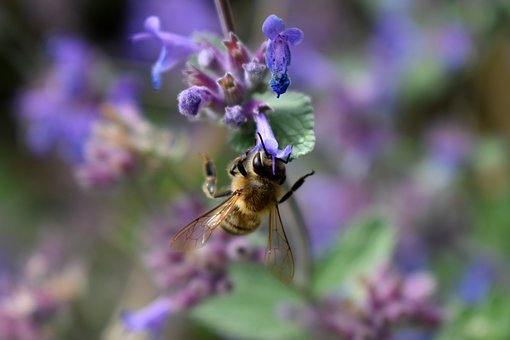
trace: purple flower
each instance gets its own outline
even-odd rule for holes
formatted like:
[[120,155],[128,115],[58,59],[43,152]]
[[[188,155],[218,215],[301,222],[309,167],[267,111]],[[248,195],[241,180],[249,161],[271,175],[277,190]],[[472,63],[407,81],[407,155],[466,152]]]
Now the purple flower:
[[204,107],[210,104],[213,100],[214,96],[208,88],[201,86],[193,86],[189,88],[182,91],[178,96],[178,108],[180,113],[189,118],[195,118],[200,110]]
[[456,70],[463,66],[468,60],[473,51],[473,43],[471,33],[467,27],[459,23],[455,23],[449,24],[441,28],[437,40],[437,45],[439,57],[440,57],[448,69]]
[[146,306],[136,311],[125,311],[121,314],[121,318],[126,327],[132,330],[137,331],[144,330],[149,331],[153,334],[158,334],[161,332],[165,319],[176,309],[171,299],[167,297],[162,297],[155,300]]
[[240,105],[236,105],[234,106],[230,106],[225,108],[224,123],[229,126],[234,128],[238,128],[241,124],[246,122],[247,121],[247,117],[243,111],[243,109]]
[[279,149],[278,146],[279,146],[271,128],[269,121],[264,111],[260,111],[258,114],[254,114],[253,117],[256,124],[257,134],[260,134],[260,138],[257,138],[257,143],[255,147],[256,150],[260,150],[264,148],[267,153],[272,156],[273,160],[273,174],[275,171],[275,159],[278,158],[282,160],[286,160],[290,155],[292,150],[292,146],[288,145],[283,149]]
[[161,74],[171,68],[180,61],[184,59],[193,53],[199,51],[199,45],[187,37],[182,36],[168,32],[161,31],[160,26],[160,19],[155,16],[151,16],[146,19],[144,26],[147,32],[135,34],[132,38],[133,41],[136,41],[153,37],[157,38],[161,42],[162,46],[158,59],[152,68],[152,79],[154,88],[159,89],[161,82]]
[[474,304],[483,300],[487,295],[491,287],[492,282],[494,278],[494,269],[490,262],[485,259],[477,259],[470,264],[463,274],[457,289],[459,295],[465,302]]
[[290,80],[287,74],[287,68],[291,62],[291,56],[289,46],[289,44],[296,45],[300,43],[303,39],[304,34],[299,28],[291,28],[285,29],[285,25],[282,19],[275,15],[270,15],[264,22],[262,28],[263,32],[269,39],[266,51],[266,63],[272,74],[272,76],[269,84],[278,97],[285,92],[290,84]]

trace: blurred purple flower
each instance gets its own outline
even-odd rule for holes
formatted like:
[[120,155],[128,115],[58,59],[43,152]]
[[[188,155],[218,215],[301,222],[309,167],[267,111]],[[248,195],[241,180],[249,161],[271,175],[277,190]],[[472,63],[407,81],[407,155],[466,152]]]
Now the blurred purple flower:
[[290,84],[290,80],[287,74],[287,68],[291,62],[291,55],[289,47],[289,44],[296,45],[302,42],[304,35],[302,31],[298,28],[291,28],[285,29],[285,25],[282,19],[273,14],[267,17],[263,24],[262,29],[263,33],[269,38],[266,53],[266,64],[271,72],[272,74],[271,79],[269,84],[278,97],[285,92]]
[[[205,246],[192,252],[183,252],[175,250],[160,240],[174,234],[185,224],[203,212],[204,208],[197,200],[185,198],[177,201],[172,211],[167,212],[173,217],[163,216],[155,216],[149,227],[153,234],[149,253],[145,255],[145,263],[153,270],[156,281],[165,294],[137,312],[123,314],[122,319],[126,326],[133,330],[148,330],[157,335],[161,328],[163,320],[174,312],[178,311],[187,310],[211,296],[228,293],[232,288],[227,268],[228,262],[242,260],[263,262],[265,254],[265,248],[254,245],[244,237],[233,237],[219,230],[214,233]],[[167,221],[174,221],[170,226]]]
[[362,299],[350,299],[346,296],[340,298],[333,296],[326,296],[301,310],[298,306],[286,316],[306,326],[315,338],[370,339],[392,339],[401,329],[402,325],[432,330],[443,320],[443,312],[430,301],[436,288],[434,278],[428,273],[420,272],[407,276],[403,276],[387,267],[382,267],[369,278],[362,282],[363,290]]
[[168,32],[162,31],[160,25],[160,19],[156,16],[150,16],[145,21],[144,25],[147,32],[135,34],[132,38],[133,41],[137,41],[153,37],[159,40],[162,46],[158,59],[152,68],[152,79],[154,88],[158,89],[161,84],[161,74],[174,66],[180,61],[186,59],[191,54],[199,51],[199,45],[189,38]]
[[457,292],[460,298],[468,304],[475,304],[482,301],[486,297],[488,293],[495,275],[493,266],[485,259],[480,258],[473,261],[464,272],[458,285]]
[[165,320],[171,313],[175,312],[175,307],[171,299],[167,297],[162,297],[155,300],[137,311],[125,311],[121,313],[121,318],[125,326],[129,329],[135,331],[139,331],[143,330],[151,332],[153,334],[160,334],[164,325]]
[[[48,326],[59,317],[59,313],[82,294],[86,279],[82,263],[75,260],[70,262],[61,252],[63,244],[61,238],[43,238],[36,246],[36,250],[22,263],[17,263],[16,272],[10,273],[1,273],[0,278],[0,339],[27,339],[42,340],[56,337],[56,331]],[[67,262],[62,262],[65,257]]]
[[38,155],[46,154],[53,150],[57,150],[64,159],[71,162],[80,162],[83,156],[84,143],[91,131],[91,127],[98,115],[98,109],[94,99],[97,96],[92,77],[97,67],[97,59],[92,51],[84,42],[77,38],[67,37],[54,37],[49,43],[52,62],[49,72],[45,75],[41,86],[25,90],[20,96],[18,102],[18,108],[20,116],[26,127],[26,138],[29,148]]
[[381,9],[377,14],[373,38],[370,43],[372,51],[371,55],[372,59],[370,68],[375,77],[379,91],[379,97],[387,103],[391,104],[395,101],[401,83],[408,70],[410,65],[420,53],[419,47],[422,41],[422,36],[420,31],[413,19],[409,3],[407,2],[394,3],[394,4],[388,8]]
[[472,143],[469,133],[458,124],[452,123],[444,123],[434,126],[428,133],[426,142],[431,160],[440,165],[453,171],[457,170],[468,158]]
[[189,35],[196,31],[201,31],[205,30],[218,33],[221,31],[215,8],[211,2],[202,0],[146,0],[142,1],[128,2],[130,19],[128,23],[130,31],[136,29],[135,25],[149,16],[156,14],[163,21],[170,31],[183,35]]
[[179,93],[178,98],[178,108],[180,113],[190,119],[196,118],[200,110],[205,107],[209,105],[216,100],[216,95],[207,88],[203,86],[192,86]]
[[467,62],[473,50],[473,43],[469,28],[459,23],[451,23],[443,26],[437,35],[437,45],[439,56],[448,70],[457,70]]
[[[297,200],[302,203],[301,205],[308,226],[311,239],[312,252],[316,255],[320,254],[330,246],[332,242],[341,230],[356,216],[369,206],[370,199],[368,190],[360,183],[353,181],[342,181],[336,178],[322,175],[318,175],[313,180],[313,185],[301,187]],[[315,200],[305,199],[308,197],[312,197],[319,191],[323,199],[319,200]]]
[[229,126],[234,128],[238,128],[241,124],[245,123],[248,119],[246,115],[243,111],[243,108],[239,105],[235,105],[237,106],[226,107],[225,112],[224,119],[224,123]]

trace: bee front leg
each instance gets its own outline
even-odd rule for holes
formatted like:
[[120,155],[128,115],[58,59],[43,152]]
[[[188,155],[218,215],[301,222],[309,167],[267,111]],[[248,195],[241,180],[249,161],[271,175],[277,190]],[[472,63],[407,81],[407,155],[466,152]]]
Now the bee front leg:
[[229,189],[222,190],[217,193],[216,180],[216,169],[213,161],[207,157],[208,156],[203,155],[205,162],[205,180],[202,188],[204,192],[208,197],[212,198],[216,198],[228,196],[232,194],[232,191]]
[[246,161],[247,157],[247,152],[245,155],[237,157],[233,162],[230,168],[229,172],[234,178],[237,174],[237,170],[242,176],[246,177],[247,176],[247,172],[244,166],[244,162]]
[[301,177],[294,183],[290,189],[278,202],[278,204],[282,203],[288,199],[304,182],[306,178],[314,174],[316,172],[312,171],[311,172]]

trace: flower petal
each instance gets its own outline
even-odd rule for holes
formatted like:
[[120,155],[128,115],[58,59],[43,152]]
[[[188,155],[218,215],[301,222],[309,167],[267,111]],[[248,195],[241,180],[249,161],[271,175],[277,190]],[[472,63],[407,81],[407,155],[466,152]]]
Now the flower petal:
[[291,145],[287,145],[284,150],[278,150],[277,154],[276,155],[277,158],[285,160],[290,155],[292,151],[292,147]]
[[178,96],[178,108],[180,113],[187,117],[191,119],[196,117],[201,108],[210,104],[213,98],[213,96],[207,88],[199,86],[193,86],[189,88],[182,91]]
[[268,16],[264,22],[262,26],[262,30],[265,35],[270,39],[275,39],[279,33],[280,33],[285,29],[285,25],[282,19],[277,16],[273,14],[269,16]]
[[158,59],[152,67],[152,78],[154,88],[158,89],[160,86],[160,76],[162,72],[166,71],[182,60],[186,58],[191,54],[198,51],[200,47],[198,44],[189,38],[168,32],[161,31],[161,26],[160,19],[155,16],[150,16],[145,21],[144,26],[147,32],[135,34],[130,38],[134,41],[142,40],[152,36],[159,40],[161,42],[162,46]]
[[277,99],[282,94],[286,92],[291,83],[287,73],[274,73],[270,80],[269,84],[273,91],[277,94]]
[[303,38],[304,38],[304,34],[302,30],[298,28],[289,28],[282,32],[281,35],[285,36],[288,42],[292,45],[296,45],[302,42]]
[[177,61],[171,60],[168,56],[168,50],[166,46],[163,46],[157,61],[153,64],[151,73],[152,77],[153,86],[155,89],[159,89],[161,85],[161,73],[171,68]]
[[126,327],[132,330],[143,330],[156,331],[161,328],[165,319],[173,310],[173,306],[172,302],[169,298],[166,297],[155,300],[146,306],[136,311],[125,311],[121,314],[121,318]]
[[225,124],[233,128],[237,128],[242,124],[247,121],[247,117],[243,109],[240,105],[236,105],[234,106],[227,106],[225,109],[225,114],[223,119]]
[[144,27],[147,31],[155,34],[160,31],[160,26],[161,28],[159,17],[155,16],[150,16],[145,20]]
[[274,41],[270,41],[267,47],[266,54],[266,63],[268,67],[272,73],[286,73],[287,67],[290,63],[291,57],[290,51],[287,43],[283,39],[279,39]]

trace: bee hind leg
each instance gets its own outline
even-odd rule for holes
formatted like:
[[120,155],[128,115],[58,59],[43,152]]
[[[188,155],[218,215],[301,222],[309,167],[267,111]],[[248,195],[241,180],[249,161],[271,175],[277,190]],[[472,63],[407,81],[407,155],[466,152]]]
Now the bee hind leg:
[[314,174],[316,172],[312,171],[311,172],[299,178],[292,186],[288,192],[284,194],[282,198],[278,201],[278,204],[285,202],[288,198],[292,196],[292,195],[304,182],[306,178]]
[[229,189],[225,189],[217,192],[216,181],[216,169],[213,161],[207,157],[208,156],[203,155],[204,159],[205,179],[202,189],[207,196],[211,198],[216,198],[228,196],[232,194],[232,191]]

